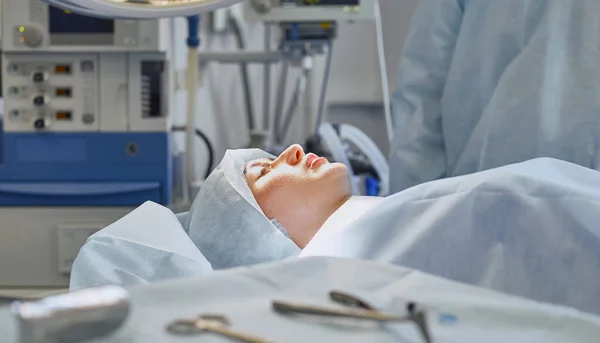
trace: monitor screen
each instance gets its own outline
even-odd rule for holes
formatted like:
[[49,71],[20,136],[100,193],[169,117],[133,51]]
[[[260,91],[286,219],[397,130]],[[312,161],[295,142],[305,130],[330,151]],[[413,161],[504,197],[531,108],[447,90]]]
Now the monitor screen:
[[115,24],[114,20],[90,17],[72,13],[72,12],[49,6],[49,32],[52,34],[114,34],[115,30]]

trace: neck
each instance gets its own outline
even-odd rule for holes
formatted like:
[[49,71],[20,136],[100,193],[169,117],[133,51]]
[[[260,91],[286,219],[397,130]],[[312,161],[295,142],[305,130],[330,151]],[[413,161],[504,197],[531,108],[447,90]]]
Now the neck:
[[302,250],[311,241],[314,236],[330,217],[349,200],[352,196],[346,196],[340,200],[333,206],[331,207],[329,211],[321,211],[320,215],[314,216],[309,219],[303,218],[300,220],[296,220],[294,226],[288,230],[297,234],[289,233],[292,239]]
[[[384,198],[379,197],[357,196],[352,198],[341,206],[334,214],[330,216],[323,226],[319,230],[308,244],[302,250],[304,251],[298,256],[318,256],[326,252],[331,250],[331,245],[340,242],[340,238],[344,237],[344,233],[356,229],[360,230],[369,228],[363,226],[367,223],[364,221],[371,217],[364,218],[365,215],[379,205]],[[358,226],[355,224],[362,219],[362,223]]]

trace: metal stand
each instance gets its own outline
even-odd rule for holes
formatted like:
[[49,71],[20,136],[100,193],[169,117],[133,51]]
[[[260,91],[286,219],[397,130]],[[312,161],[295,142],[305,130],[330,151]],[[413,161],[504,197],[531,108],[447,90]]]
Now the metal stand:
[[[283,142],[291,124],[293,113],[295,112],[300,94],[304,89],[303,84],[304,80],[299,79],[294,95],[289,106],[284,110],[288,72],[290,66],[296,67],[301,66],[305,69],[300,78],[307,78],[310,74],[305,62],[305,58],[327,53],[326,65],[322,83],[314,132],[317,136],[319,126],[323,121],[325,113],[326,95],[330,75],[333,50],[333,41],[337,33],[337,26],[335,22],[326,23],[306,22],[302,23],[279,23],[283,34],[278,51],[270,51],[270,42],[265,42],[265,52],[202,52],[199,56],[199,62],[201,69],[210,63],[229,64],[262,64],[264,68],[264,91],[263,98],[264,106],[263,129],[268,131],[271,117],[270,106],[270,86],[271,66],[278,63],[283,65],[281,77],[279,81],[277,98],[275,105],[273,132],[274,139],[272,143],[279,146]],[[278,150],[267,142],[268,132],[251,132],[252,140],[251,144],[266,150]],[[271,29],[268,25],[265,30],[265,40],[271,40]]]

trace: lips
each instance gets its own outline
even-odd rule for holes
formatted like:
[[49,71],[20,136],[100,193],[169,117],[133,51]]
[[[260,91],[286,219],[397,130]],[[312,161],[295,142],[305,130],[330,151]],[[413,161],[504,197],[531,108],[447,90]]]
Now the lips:
[[327,159],[318,156],[312,153],[308,153],[306,157],[306,164],[307,168],[312,169],[313,169],[324,163],[328,163]]

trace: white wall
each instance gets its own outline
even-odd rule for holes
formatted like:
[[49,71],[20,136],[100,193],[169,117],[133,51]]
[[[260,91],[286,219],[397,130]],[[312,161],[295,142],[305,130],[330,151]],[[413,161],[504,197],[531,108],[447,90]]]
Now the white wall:
[[[382,101],[382,94],[381,81],[377,52],[375,22],[356,22],[354,23],[342,23],[340,29],[340,35],[336,43],[329,100],[336,103],[349,101],[354,98],[367,103],[371,102],[378,103]],[[419,0],[380,0],[383,28],[384,43],[386,54],[386,60],[390,89],[394,88],[398,60],[403,46],[405,37],[408,32],[411,18]]]
[[[358,102],[367,103],[381,103],[382,93],[376,46],[375,26],[373,22],[357,22],[352,24],[346,23],[341,24],[338,38],[335,43],[332,77],[328,91],[328,101],[338,103]],[[244,147],[248,142],[248,136],[245,111],[239,71],[239,67],[213,64],[204,71],[203,83],[198,92],[198,101],[197,126],[208,135],[214,145],[217,164],[226,149]],[[384,38],[390,85],[393,89],[397,63],[408,28],[411,17],[418,0],[381,0],[384,31]],[[175,26],[175,44],[174,67],[180,70],[186,67],[186,49],[185,45],[186,25],[185,20],[177,19]],[[201,51],[236,51],[236,46],[232,35],[218,36],[208,35],[204,29]],[[250,71],[257,125],[262,124],[262,66],[251,66]],[[259,24],[249,24],[244,27],[249,50],[262,50],[264,28]],[[302,115],[294,119],[295,129],[291,136],[291,141],[302,142],[315,120]],[[183,125],[185,121],[185,93],[179,91],[173,104],[175,125]],[[198,173],[205,171],[207,161],[205,148],[199,139],[196,147]],[[322,58],[315,70],[316,82],[320,86],[320,76],[319,72],[322,68]],[[278,68],[273,68],[272,90],[276,88]],[[295,74],[291,72],[288,90],[293,88],[293,79]],[[305,111],[314,112],[314,109],[301,108],[299,114]],[[315,98],[319,91],[318,87],[312,90]],[[182,138],[177,144],[183,146]]]

